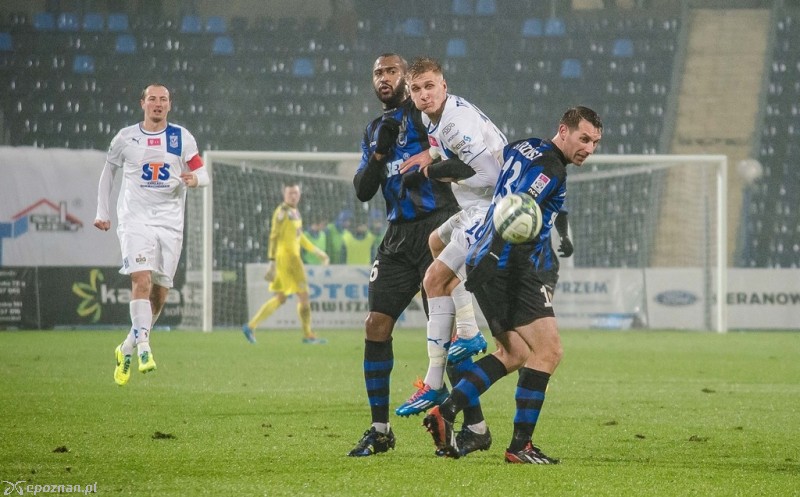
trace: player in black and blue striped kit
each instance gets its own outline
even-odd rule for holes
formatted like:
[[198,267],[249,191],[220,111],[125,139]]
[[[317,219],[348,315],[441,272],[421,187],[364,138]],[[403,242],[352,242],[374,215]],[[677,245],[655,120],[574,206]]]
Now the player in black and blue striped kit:
[[[542,408],[549,379],[558,365],[563,353],[552,303],[553,290],[558,278],[558,259],[551,246],[550,233],[566,195],[567,164],[580,166],[595,150],[602,136],[602,123],[594,111],[585,107],[575,107],[565,111],[553,140],[527,139],[509,144],[504,150],[504,165],[485,221],[467,255],[467,287],[476,297],[498,346],[497,350],[475,362],[441,405],[432,409],[424,421],[440,453],[452,457],[460,457],[453,425],[456,415],[501,378],[516,370],[520,371],[515,395],[516,411],[512,440],[505,454],[506,463],[553,464],[559,461],[543,454],[532,442],[532,435]],[[504,241],[497,233],[492,222],[494,207],[499,199],[511,193],[531,195],[539,205],[543,222],[539,235],[530,242],[515,245]]]
[[433,181],[419,175],[413,185],[407,183],[405,187],[398,167],[403,161],[429,147],[427,135],[420,114],[410,99],[405,77],[408,65],[398,54],[382,54],[375,62],[372,75],[374,89],[384,108],[383,115],[367,125],[361,146],[362,158],[354,178],[357,199],[367,202],[381,189],[386,202],[388,228],[380,245],[370,274],[369,289],[369,313],[366,320],[366,333],[364,357],[364,375],[373,423],[348,456],[367,456],[386,451],[395,446],[395,438],[389,424],[389,410],[390,376],[393,366],[392,333],[396,321],[420,289],[424,274],[432,259],[427,236],[459,209],[448,183]]

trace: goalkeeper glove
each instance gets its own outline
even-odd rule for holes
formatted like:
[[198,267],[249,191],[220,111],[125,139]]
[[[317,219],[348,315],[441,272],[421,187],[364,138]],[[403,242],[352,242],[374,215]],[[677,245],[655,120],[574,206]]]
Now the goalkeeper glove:
[[274,261],[275,260],[270,260],[268,264],[267,269],[265,275],[265,281],[270,282],[274,281],[276,274],[276,265]]
[[393,147],[399,134],[400,128],[400,122],[392,118],[385,118],[381,123],[378,133],[375,151],[378,154],[385,155],[389,153]]

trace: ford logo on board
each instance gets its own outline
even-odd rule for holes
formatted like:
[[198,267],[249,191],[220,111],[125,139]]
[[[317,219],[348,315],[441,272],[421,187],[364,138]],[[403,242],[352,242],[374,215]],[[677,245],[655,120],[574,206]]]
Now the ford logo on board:
[[658,294],[655,298],[656,302],[666,306],[685,306],[694,304],[699,300],[697,296],[689,292],[681,290],[669,290]]

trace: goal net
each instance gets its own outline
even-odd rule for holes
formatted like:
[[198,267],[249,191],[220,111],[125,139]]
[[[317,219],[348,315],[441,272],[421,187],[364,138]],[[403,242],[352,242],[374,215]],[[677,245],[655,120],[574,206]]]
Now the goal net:
[[[637,155],[595,155],[580,168],[568,166],[568,192],[566,204],[575,251],[571,258],[562,258],[561,274],[554,303],[562,328],[678,328],[725,331],[727,326],[724,294],[727,259],[726,218],[726,157],[720,156]],[[203,156],[213,178],[203,195],[188,196],[185,259],[187,280],[182,326],[203,329],[238,327],[248,320],[252,310],[250,285],[264,285],[258,264],[265,263],[271,215],[282,200],[281,186],[289,181],[301,184],[303,194],[299,207],[306,229],[313,223],[334,223],[347,212],[353,226],[385,221],[385,203],[380,192],[367,204],[356,200],[352,180],[361,154],[344,153],[207,151]],[[339,313],[314,314],[315,327],[351,327],[364,321],[369,265],[357,274],[364,288],[334,265],[327,273],[329,280],[316,282],[310,277],[313,311],[316,298]],[[334,292],[356,294],[363,304],[338,300]],[[268,327],[288,327],[292,323],[279,320]]]

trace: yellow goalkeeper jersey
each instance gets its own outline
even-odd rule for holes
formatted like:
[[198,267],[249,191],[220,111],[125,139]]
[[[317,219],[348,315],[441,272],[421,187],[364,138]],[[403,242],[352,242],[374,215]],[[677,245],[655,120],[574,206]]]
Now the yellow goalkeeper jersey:
[[305,235],[302,228],[302,220],[299,211],[282,202],[273,213],[270,231],[268,254],[269,259],[280,259],[295,258],[300,259],[300,250],[301,246],[307,250],[312,252],[317,248]]

